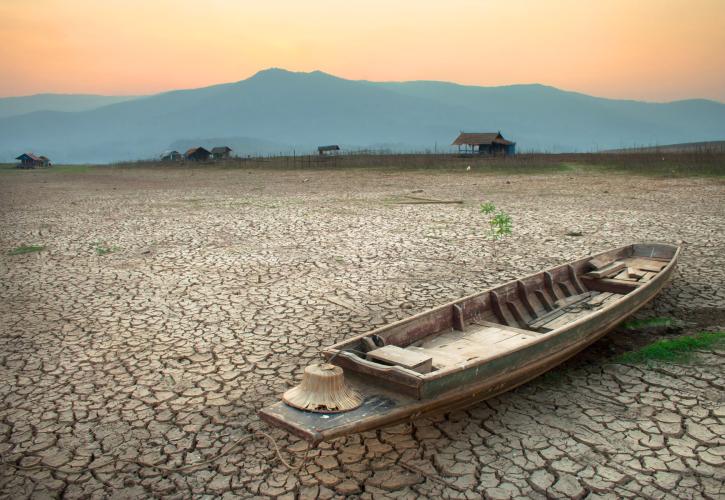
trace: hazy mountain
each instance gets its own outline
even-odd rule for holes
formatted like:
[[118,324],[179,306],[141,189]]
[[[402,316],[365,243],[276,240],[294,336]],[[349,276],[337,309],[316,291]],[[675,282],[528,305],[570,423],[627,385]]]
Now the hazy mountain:
[[137,96],[110,96],[79,94],[38,94],[29,96],[0,98],[0,118],[9,117],[39,111],[57,111],[74,112],[91,110],[103,106],[137,98]]
[[56,162],[99,162],[157,157],[164,149],[182,149],[191,144],[213,145],[210,138],[237,138],[242,149],[236,153],[273,152],[269,150],[306,152],[321,144],[339,144],[347,149],[386,145],[398,150],[446,149],[460,131],[499,131],[518,144],[518,150],[583,151],[642,145],[713,140],[725,138],[725,104],[704,100],[652,103],[597,98],[539,85],[519,85],[500,87],[473,87],[440,82],[381,83],[345,80],[320,72],[298,73],[271,68],[239,82],[189,90],[175,91],[109,105],[83,112],[37,112],[0,120],[0,160],[8,160],[26,149],[47,155]]
[[405,83],[373,83],[373,85],[392,90],[408,96],[426,97],[452,106],[465,107],[479,112],[484,125],[480,129],[501,130],[505,137],[517,141],[519,150],[558,151],[593,151],[607,148],[713,139],[722,139],[725,135],[725,104],[706,100],[690,100],[667,103],[652,103],[629,100],[604,99],[536,84],[495,87],[464,86],[440,82],[409,82]]

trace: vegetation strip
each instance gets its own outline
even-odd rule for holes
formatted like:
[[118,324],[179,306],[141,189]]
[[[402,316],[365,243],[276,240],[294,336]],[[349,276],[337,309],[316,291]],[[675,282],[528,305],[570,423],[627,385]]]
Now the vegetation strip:
[[10,251],[8,255],[18,255],[30,253],[39,252],[45,249],[45,246],[39,245],[22,245],[15,248]]
[[627,364],[632,364],[645,363],[654,361],[669,362],[687,362],[691,357],[693,351],[697,350],[706,349],[725,344],[725,332],[701,332],[693,336],[684,336],[671,339],[663,339],[648,345],[636,351],[625,353],[617,358],[617,362]]

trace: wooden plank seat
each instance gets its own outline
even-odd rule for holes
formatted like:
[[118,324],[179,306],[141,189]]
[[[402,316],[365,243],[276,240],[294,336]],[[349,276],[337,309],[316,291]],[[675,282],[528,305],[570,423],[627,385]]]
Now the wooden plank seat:
[[626,269],[626,263],[621,261],[615,261],[598,269],[591,271],[587,274],[588,277],[597,278],[605,278],[610,277]]
[[606,278],[595,279],[584,276],[582,280],[587,287],[591,290],[602,292],[607,292],[619,294],[627,294],[637,288],[641,284],[638,282]]
[[436,336],[427,338],[407,347],[406,349],[432,358],[432,368],[438,370],[475,361],[481,361],[503,352],[527,343],[537,337],[538,333],[487,322],[480,322],[467,325],[465,332],[456,330],[449,331]]
[[628,267],[636,269],[643,271],[656,273],[662,270],[666,266],[668,262],[664,262],[660,260],[651,258],[641,257],[631,257],[624,260]]
[[589,314],[594,310],[598,309],[620,298],[623,294],[607,292],[604,292],[589,296],[585,299],[565,306],[553,312],[557,314],[550,313],[531,324],[531,328],[543,332],[548,332],[562,327],[576,320]]
[[389,365],[396,365],[421,373],[427,373],[431,371],[432,365],[432,357],[423,353],[409,350],[393,345],[389,345],[373,350],[367,353],[367,358],[371,360],[380,362]]
[[592,271],[582,276],[582,282],[591,290],[621,294],[626,294],[649,281],[666,266],[667,262],[654,258],[636,256],[627,258],[609,264],[596,263],[602,265],[601,269],[617,269],[617,273]]

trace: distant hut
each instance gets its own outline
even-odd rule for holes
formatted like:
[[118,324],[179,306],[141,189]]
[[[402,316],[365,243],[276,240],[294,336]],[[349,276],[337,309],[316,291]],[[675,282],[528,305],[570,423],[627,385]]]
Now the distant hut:
[[218,146],[211,149],[211,154],[212,158],[216,160],[229,158],[232,151],[232,149],[227,146]]
[[47,157],[43,156],[38,156],[32,153],[24,153],[19,156],[15,158],[21,162],[17,166],[17,168],[25,168],[48,167],[51,165],[50,161]]
[[331,154],[335,154],[335,153],[340,151],[341,148],[337,145],[328,145],[324,146],[320,146],[316,149],[318,149],[318,154],[320,155],[324,155],[329,153]]
[[193,161],[204,161],[208,160],[211,154],[209,151],[202,147],[195,147],[186,151],[184,156],[186,160]]
[[180,161],[182,158],[182,156],[178,151],[174,150],[172,151],[167,151],[162,154],[160,158],[163,161]]
[[458,146],[459,153],[477,154],[486,155],[511,155],[515,154],[515,147],[516,143],[506,140],[500,132],[474,133],[467,133],[461,132],[451,145]]

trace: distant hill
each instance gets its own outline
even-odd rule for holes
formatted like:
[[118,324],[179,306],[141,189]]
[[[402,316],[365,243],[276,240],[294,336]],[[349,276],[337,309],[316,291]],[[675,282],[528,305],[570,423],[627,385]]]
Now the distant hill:
[[603,151],[605,153],[676,153],[699,152],[704,152],[721,153],[725,152],[725,140],[715,141],[697,142],[673,144],[619,149],[615,149]]
[[49,156],[54,162],[102,162],[154,158],[167,149],[196,143],[208,145],[209,138],[238,138],[245,144],[236,152],[243,154],[266,153],[276,148],[281,152],[311,152],[319,144],[339,144],[345,149],[384,148],[402,151],[446,150],[460,131],[501,131],[505,137],[517,142],[518,151],[589,151],[658,144],[719,140],[725,137],[725,104],[704,100],[652,103],[598,98],[540,85],[518,85],[499,87],[479,87],[440,82],[417,82],[387,83],[345,80],[322,72],[297,73],[271,68],[239,82],[196,89],[174,91],[107,105],[92,110],[73,112],[41,111],[0,119],[0,161],[7,161],[26,149]]
[[79,94],[39,94],[28,96],[0,98],[0,119],[39,111],[52,111],[75,112],[91,110],[103,106],[137,98],[137,96],[110,96]]

